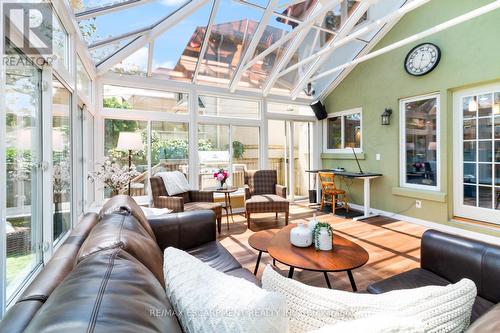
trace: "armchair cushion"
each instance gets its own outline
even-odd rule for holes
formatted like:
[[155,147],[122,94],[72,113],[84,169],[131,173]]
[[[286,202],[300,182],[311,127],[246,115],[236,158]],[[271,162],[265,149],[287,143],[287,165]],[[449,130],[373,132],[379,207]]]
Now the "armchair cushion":
[[156,208],[165,208],[172,209],[174,213],[175,212],[183,212],[184,210],[184,199],[181,197],[157,196],[159,197],[153,197],[153,201],[155,209]]
[[245,208],[248,213],[255,213],[278,212],[289,212],[289,201],[280,196],[272,194],[267,195],[255,195],[253,196],[245,202]]

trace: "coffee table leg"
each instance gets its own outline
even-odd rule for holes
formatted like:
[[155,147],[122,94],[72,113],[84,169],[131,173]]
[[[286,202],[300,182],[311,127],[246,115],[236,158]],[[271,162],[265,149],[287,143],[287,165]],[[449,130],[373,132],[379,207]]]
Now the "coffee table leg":
[[295,267],[291,266],[290,267],[288,275],[288,278],[293,278],[294,268]]
[[348,270],[347,273],[352,287],[353,291],[357,291],[357,289],[354,278],[353,277],[352,271],[350,270]]
[[331,286],[327,272],[324,272],[325,279],[327,284],[327,287],[330,289],[332,289]]
[[254,275],[256,275],[258,271],[258,269],[260,262],[262,254],[262,253],[260,250],[259,252],[255,268],[254,273]]

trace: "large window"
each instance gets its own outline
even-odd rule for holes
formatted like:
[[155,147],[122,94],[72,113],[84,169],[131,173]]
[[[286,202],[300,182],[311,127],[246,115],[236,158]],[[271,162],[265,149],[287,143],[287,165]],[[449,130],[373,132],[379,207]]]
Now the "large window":
[[104,85],[103,106],[107,108],[128,109],[133,110],[155,111],[180,114],[188,114],[188,94],[173,92],[168,92],[127,87],[123,87],[111,85]]
[[214,172],[222,168],[229,171],[230,161],[230,155],[229,144],[230,140],[229,135],[229,126],[225,125],[212,125],[200,124],[198,128],[198,150],[199,172],[199,185],[202,190],[210,187],[217,186],[217,183],[213,176]]
[[77,70],[77,89],[80,95],[82,95],[89,99],[91,99],[92,95],[92,82],[80,58],[78,56],[77,58],[76,68]]
[[[5,98],[5,118],[0,121],[5,128],[5,142],[3,146],[5,150],[6,184],[6,201],[0,204],[4,205],[0,212],[6,212],[5,234],[6,238],[6,267],[2,267],[6,272],[6,300],[10,299],[18,288],[35,268],[41,263],[42,255],[40,246],[42,237],[41,225],[42,221],[41,210],[41,173],[37,165],[41,158],[42,151],[41,136],[41,91],[38,87],[41,83],[41,70],[25,60],[23,64],[16,66],[6,66],[5,87],[5,94],[1,98]],[[14,57],[20,55],[12,48],[8,48],[6,53]]]
[[170,171],[180,171],[188,177],[189,139],[188,124],[182,123],[174,123],[162,121],[151,121],[151,172],[154,176],[157,172]]
[[362,113],[360,108],[346,111],[330,114],[324,122],[324,152],[351,152],[353,147],[356,151],[361,151],[362,145]]
[[[114,160],[122,167],[128,167],[129,156],[132,164],[140,174],[131,181],[130,188],[130,194],[133,196],[142,196],[147,195],[148,173],[147,143],[148,123],[145,121],[110,119],[105,119],[105,140],[104,144],[105,150],[105,155]],[[130,133],[128,132],[136,133],[142,137],[143,146],[141,150],[135,150],[131,151],[124,149],[119,149],[118,144],[121,133]],[[120,193],[113,192],[111,188],[105,188],[105,199]],[[124,194],[127,194],[127,190],[125,190]]]
[[231,184],[239,188],[244,187],[244,170],[255,170],[260,169],[260,156],[259,133],[260,135],[259,127],[239,126],[231,126],[232,156],[232,179]]
[[401,186],[434,190],[439,190],[439,95],[432,95],[402,100],[400,105],[401,119],[401,134],[400,138],[401,146]]
[[53,188],[53,238],[54,242],[71,228],[71,204],[72,200],[71,153],[71,94],[55,77],[53,81],[52,98],[53,102],[52,107],[52,136]]
[[209,96],[199,96],[199,114],[201,115],[223,117],[235,118],[260,119],[259,102],[255,101],[231,99]]
[[53,42],[53,52],[59,62],[67,69],[69,68],[69,37],[67,32],[60,21],[58,16],[54,13],[53,20],[52,34]]

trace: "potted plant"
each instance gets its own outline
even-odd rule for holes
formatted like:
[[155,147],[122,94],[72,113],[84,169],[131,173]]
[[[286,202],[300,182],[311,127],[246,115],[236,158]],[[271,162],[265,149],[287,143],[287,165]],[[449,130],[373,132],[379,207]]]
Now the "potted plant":
[[229,176],[228,172],[222,168],[218,170],[220,171],[214,173],[214,179],[215,179],[219,182],[220,186],[219,189],[225,188],[224,187]]
[[88,179],[93,182],[96,180],[102,181],[104,185],[111,189],[112,193],[112,196],[116,195],[123,191],[127,188],[130,181],[134,178],[140,175],[133,164],[130,169],[130,171],[128,166],[120,166],[116,161],[116,159],[112,159],[107,156],[102,164],[98,163],[96,165],[96,171],[89,173]]
[[314,226],[313,233],[313,239],[314,245],[316,250],[327,251],[331,250],[333,247],[333,230],[330,224],[323,222],[319,222]]

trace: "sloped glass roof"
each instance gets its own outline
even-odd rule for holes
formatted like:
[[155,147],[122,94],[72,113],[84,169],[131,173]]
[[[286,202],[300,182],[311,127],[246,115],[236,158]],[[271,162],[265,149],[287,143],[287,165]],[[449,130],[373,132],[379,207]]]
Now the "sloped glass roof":
[[409,1],[401,0],[387,0],[375,2],[362,0],[102,0],[77,0],[72,2],[76,17],[98,71],[103,72],[108,70],[124,74],[146,76],[225,88],[231,91],[248,90],[269,94],[316,98],[326,91],[345,69],[341,69],[328,76],[323,73],[349,62],[367,50],[389,20],[383,21],[391,13]]

